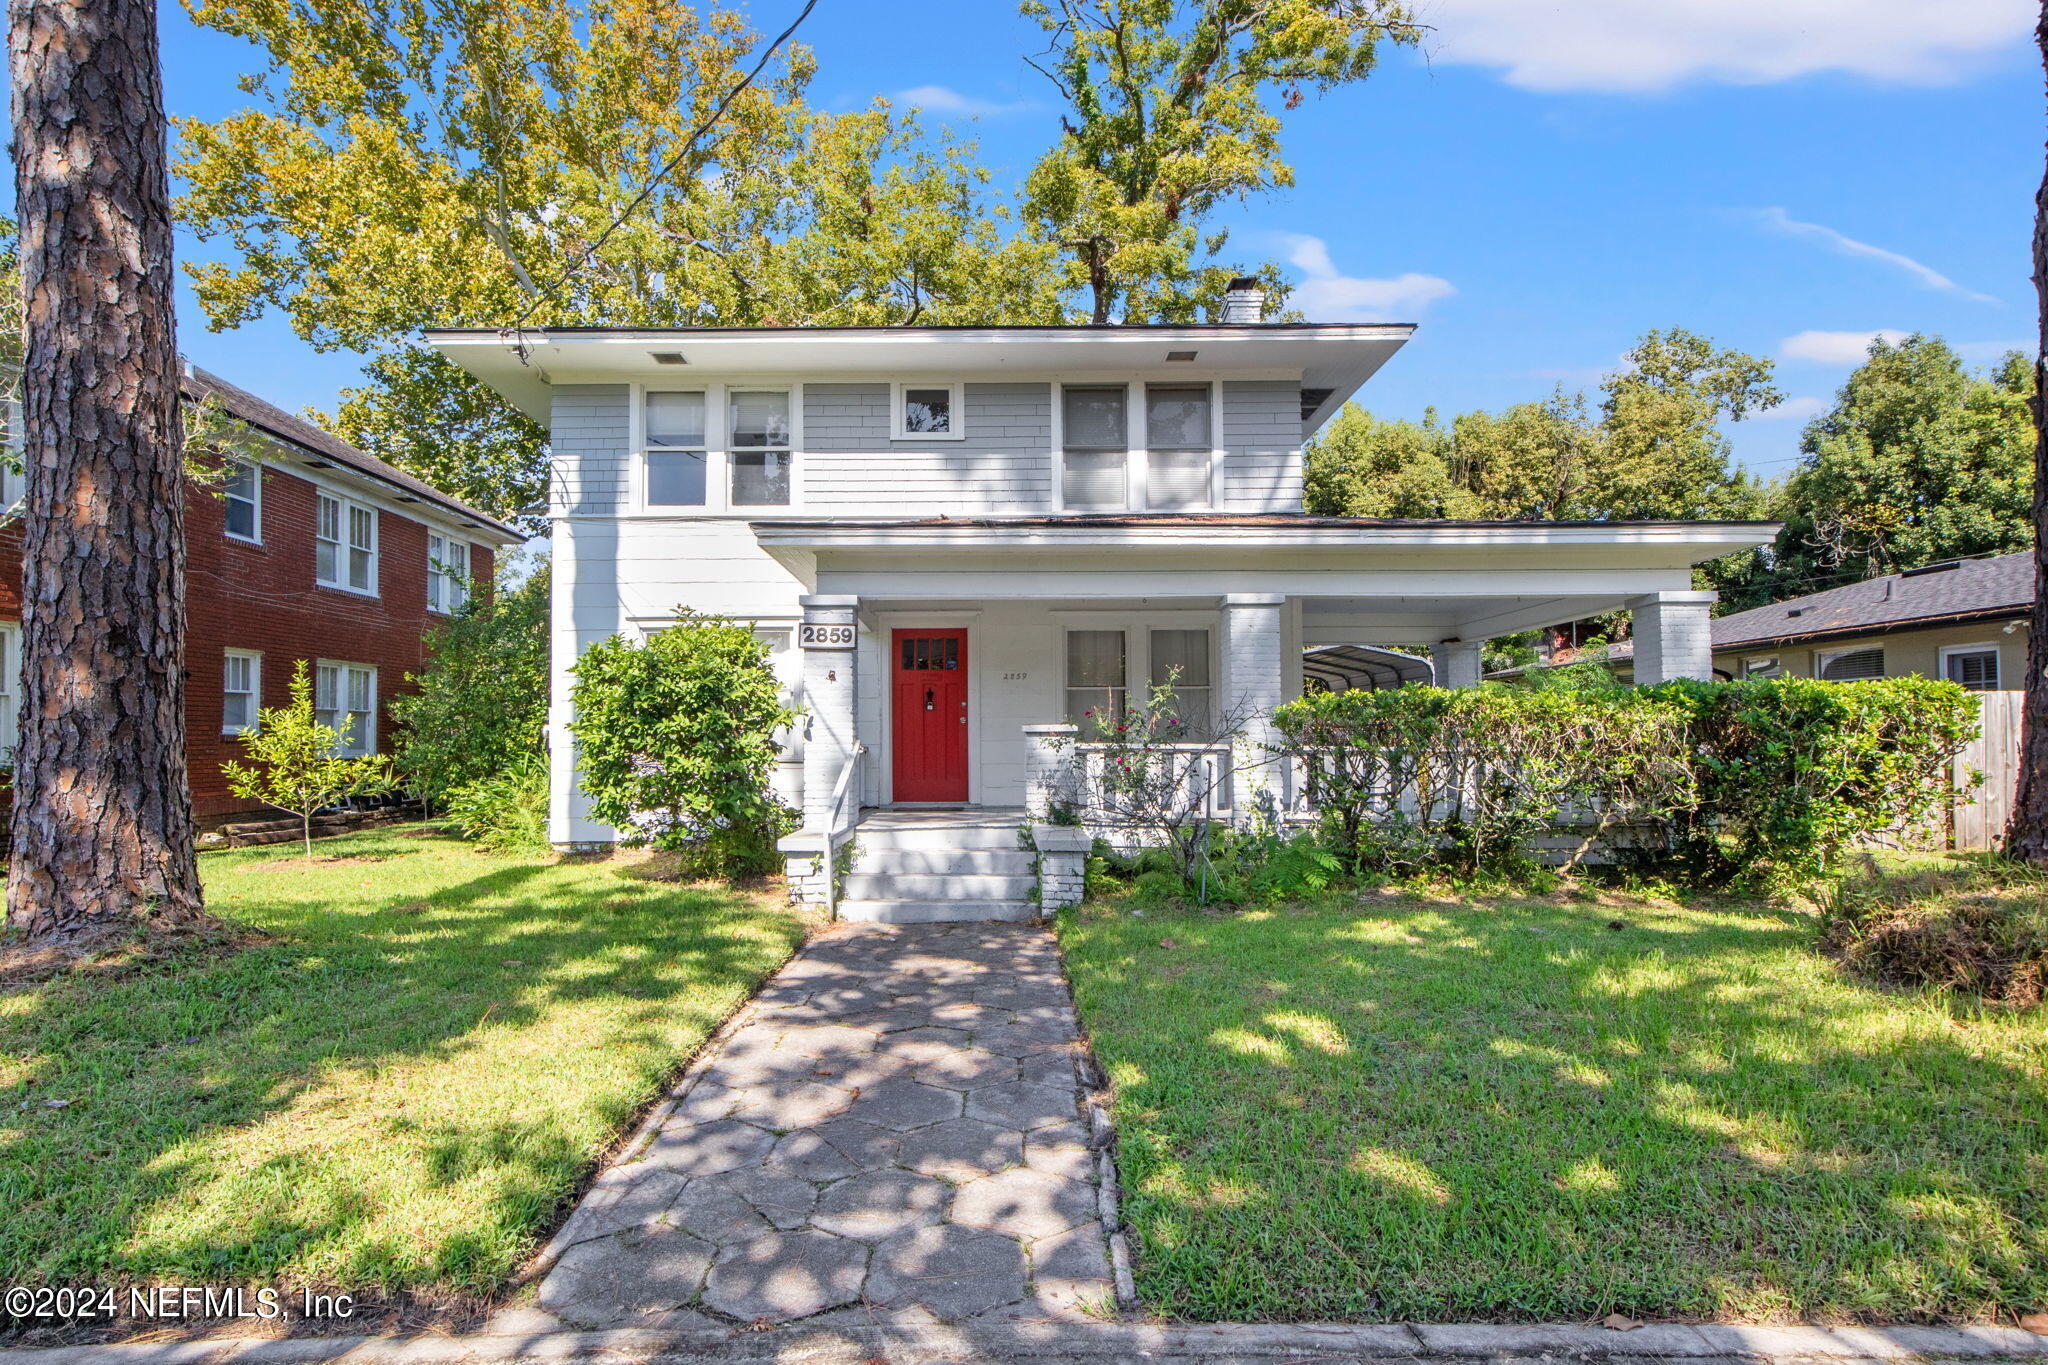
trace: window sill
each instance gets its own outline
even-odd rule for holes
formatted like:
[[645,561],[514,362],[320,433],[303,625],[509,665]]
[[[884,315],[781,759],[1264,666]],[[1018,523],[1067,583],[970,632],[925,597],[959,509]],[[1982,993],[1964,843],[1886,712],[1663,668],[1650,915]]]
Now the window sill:
[[316,579],[316,587],[374,600],[381,597],[381,593],[373,589],[361,589],[335,582],[329,582]]
[[223,531],[223,538],[234,542],[260,547],[263,543],[260,537],[243,536],[233,532]]
[[950,433],[912,432],[897,431],[891,435],[890,440],[897,442],[954,441],[963,441],[968,437],[965,431]]

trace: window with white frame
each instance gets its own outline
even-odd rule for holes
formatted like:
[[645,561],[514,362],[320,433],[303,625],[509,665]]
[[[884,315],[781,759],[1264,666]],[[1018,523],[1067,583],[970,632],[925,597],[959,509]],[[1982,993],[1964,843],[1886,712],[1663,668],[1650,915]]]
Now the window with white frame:
[[225,533],[230,537],[253,542],[261,541],[261,471],[259,466],[245,461],[230,460],[225,467],[222,488]]
[[365,665],[336,662],[320,662],[315,669],[314,704],[317,721],[343,735],[336,752],[345,756],[362,756],[376,751],[375,711],[376,697],[376,670]]
[[1150,688],[1170,688],[1172,695],[1169,732],[1176,739],[1201,740],[1211,738],[1213,721],[1210,634],[1207,629],[1152,629],[1148,635]]
[[1066,634],[1066,714],[1068,722],[1079,727],[1084,738],[1097,734],[1123,716],[1127,689],[1126,634],[1121,630],[1087,630],[1069,630]]
[[1815,676],[1823,680],[1844,681],[1881,678],[1885,676],[1884,650],[1880,647],[1824,653],[1818,656]]
[[1970,690],[1997,690],[2000,685],[1999,655],[1995,644],[1944,647],[1940,652],[1943,677]]
[[223,679],[222,733],[229,735],[253,733],[258,729],[260,721],[260,691],[261,655],[255,651],[231,650],[225,652]]
[[428,539],[427,601],[430,609],[440,613],[453,613],[467,602],[470,582],[470,547],[468,543],[430,532]]
[[644,402],[644,441],[645,502],[648,507],[701,507],[706,504],[708,456],[706,421],[706,395],[702,392],[647,392]]
[[894,386],[893,433],[896,439],[915,440],[948,440],[965,438],[960,384],[922,384],[900,383]]
[[0,758],[11,760],[18,743],[22,663],[19,625],[12,623],[0,624]]
[[1151,510],[1203,509],[1211,505],[1210,478],[1213,414],[1210,388],[1206,385],[1178,386],[1148,386],[1146,393],[1147,443],[1148,447],[1147,506]]
[[730,483],[730,504],[734,506],[781,506],[790,504],[793,468],[791,394],[785,390],[735,390],[728,394]]
[[1062,505],[1073,510],[1123,510],[1128,504],[1127,464],[1129,444],[1128,391],[1124,386],[1067,386],[1062,389]]
[[377,515],[375,509],[325,492],[318,494],[318,518],[316,536],[316,583],[373,595],[377,592]]
[[22,498],[25,492],[25,479],[23,462],[24,434],[21,403],[19,399],[9,398],[0,403],[0,423],[4,423],[4,431],[0,431],[0,444],[4,444],[5,457],[0,459],[0,509],[10,508]]

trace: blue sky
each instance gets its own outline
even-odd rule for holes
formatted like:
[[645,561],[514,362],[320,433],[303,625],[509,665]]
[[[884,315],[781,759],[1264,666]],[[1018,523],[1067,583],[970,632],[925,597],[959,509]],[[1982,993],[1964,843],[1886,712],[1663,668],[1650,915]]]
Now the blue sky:
[[[1419,321],[1416,339],[1361,395],[1376,412],[1415,417],[1432,403],[1448,413],[1541,397],[1556,383],[1590,388],[1644,329],[1678,324],[1778,360],[1786,407],[1732,429],[1740,459],[1762,474],[1782,473],[1796,454],[1800,423],[1837,389],[1871,331],[1938,331],[1982,363],[2033,335],[2028,239],[2042,156],[2043,113],[2024,0],[1422,0],[1433,33],[1425,53],[1392,52],[1371,81],[1310,102],[1290,118],[1286,139],[1297,187],[1234,211],[1228,220],[1246,257],[1285,259],[1304,284],[1296,302],[1315,319]],[[973,133],[1002,180],[1015,180],[1057,132],[1050,87],[1022,61],[1044,38],[1004,0],[823,0],[802,34],[820,58],[814,100],[850,108],[881,93],[923,104],[929,117]],[[188,291],[179,299],[185,351],[196,360],[288,407],[327,406],[358,371],[355,357],[314,352],[274,316],[230,334],[209,333]],[[253,48],[195,27],[173,4],[163,10],[167,102],[174,114],[213,118],[244,105],[235,77],[257,68]],[[773,31],[797,10],[796,0],[751,0],[757,26]]]

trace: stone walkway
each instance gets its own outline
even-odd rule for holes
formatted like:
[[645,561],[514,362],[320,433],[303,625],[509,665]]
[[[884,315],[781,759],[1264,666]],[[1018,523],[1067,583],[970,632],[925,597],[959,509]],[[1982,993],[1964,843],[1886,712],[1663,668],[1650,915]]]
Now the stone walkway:
[[771,981],[678,1086],[674,1103],[624,1161],[605,1171],[552,1245],[560,1257],[542,1280],[530,1327],[676,1327],[857,1319],[879,1323],[1061,1318],[1111,1309],[1115,1298],[1094,1153],[1083,1108],[1075,1014],[1050,932],[1038,927],[991,924],[841,925],[816,938]]

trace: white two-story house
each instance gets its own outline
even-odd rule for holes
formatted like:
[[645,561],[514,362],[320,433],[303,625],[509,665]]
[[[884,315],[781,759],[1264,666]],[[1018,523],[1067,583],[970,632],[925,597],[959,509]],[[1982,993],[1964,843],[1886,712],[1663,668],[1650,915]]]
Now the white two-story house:
[[[598,329],[434,332],[433,345],[551,428],[554,463],[553,839],[568,847],[614,840],[584,809],[569,736],[571,671],[581,649],[612,635],[658,631],[683,607],[749,621],[769,644],[805,717],[781,779],[813,845],[886,808],[961,808],[953,824],[995,828],[1010,845],[1047,732],[1172,677],[1194,738],[1212,716],[1263,713],[1302,690],[1304,649],[1334,643],[1429,646],[1442,683],[1476,683],[1485,638],[1625,607],[1635,612],[1639,679],[1708,675],[1708,595],[1692,590],[1694,563],[1768,541],[1774,528],[1754,523],[1478,523],[1329,519],[1302,514],[1302,442],[1411,337],[1409,325],[1262,324],[1256,290],[1243,281],[1217,324],[1175,326]],[[861,844],[884,844],[885,816]]]

